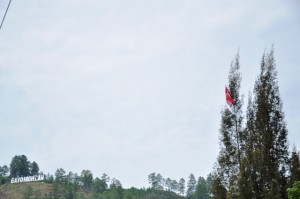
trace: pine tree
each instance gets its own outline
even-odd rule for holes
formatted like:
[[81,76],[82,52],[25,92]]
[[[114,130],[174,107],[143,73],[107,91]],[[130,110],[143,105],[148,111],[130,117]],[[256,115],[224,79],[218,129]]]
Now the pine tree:
[[297,152],[297,150],[295,146],[294,145],[292,152],[290,160],[290,171],[289,184],[288,182],[289,187],[293,187],[292,186],[296,181],[300,181],[300,161],[299,152]]
[[242,105],[243,103],[240,95],[241,75],[240,71],[239,54],[237,54],[234,60],[231,64],[228,79],[229,81],[228,88],[232,98],[234,99],[234,103],[230,108],[226,107],[222,112],[221,120],[220,137],[220,142],[221,148],[220,153],[218,157],[218,169],[217,167],[218,178],[221,182],[226,188],[228,192],[228,198],[237,198],[238,191],[237,180],[240,168],[240,164],[242,155],[241,148],[243,142],[241,138],[243,129],[242,126],[243,119],[242,112]]
[[279,92],[276,67],[274,56],[274,49],[272,48],[269,54],[264,54],[261,63],[261,72],[255,84],[254,92],[255,96],[254,98],[255,114],[255,130],[258,136],[257,145],[257,150],[260,152],[256,154],[259,161],[258,178],[257,186],[262,189],[261,192],[260,198],[273,198],[271,199],[280,198],[287,198],[286,191],[286,177],[288,157],[287,134],[286,124],[284,118],[284,114],[282,110],[282,104]]
[[200,176],[198,179],[197,185],[196,188],[195,195],[194,193],[195,198],[200,199],[205,199],[209,198],[209,196],[207,184],[205,178],[204,178]]
[[188,199],[192,198],[195,192],[196,188],[196,183],[197,183],[195,178],[193,174],[190,174],[189,177],[187,184],[187,192],[186,194]]

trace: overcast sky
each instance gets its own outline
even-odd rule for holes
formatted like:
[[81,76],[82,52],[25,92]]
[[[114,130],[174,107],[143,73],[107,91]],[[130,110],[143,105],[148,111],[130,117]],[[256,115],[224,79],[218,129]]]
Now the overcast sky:
[[[90,169],[95,176],[100,176],[105,173],[120,180],[124,187],[148,187],[147,175],[153,172],[159,173],[164,177],[178,180],[182,177],[187,180],[189,174],[206,177],[212,170],[219,151],[219,142],[220,112],[226,104],[224,90],[224,85],[228,83],[228,75],[230,64],[239,50],[242,76],[242,92],[247,100],[248,92],[253,90],[254,83],[260,69],[260,62],[263,52],[274,44],[280,91],[289,132],[288,136],[290,145],[295,144],[300,150],[300,77],[300,4],[298,0],[258,0],[244,1],[232,0],[228,1],[212,0],[112,0],[108,1],[94,0],[51,0],[13,0],[0,33],[0,165],[9,164],[13,156],[25,154],[30,161],[36,161],[44,173],[54,174],[57,168],[80,173],[84,169]],[[0,2],[1,20],[4,13],[8,0]]]

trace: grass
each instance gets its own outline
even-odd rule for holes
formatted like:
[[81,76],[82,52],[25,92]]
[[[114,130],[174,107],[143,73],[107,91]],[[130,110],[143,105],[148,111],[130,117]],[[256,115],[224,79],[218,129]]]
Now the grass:
[[32,191],[33,193],[37,193],[40,195],[46,195],[52,190],[52,186],[53,185],[44,183],[38,182],[29,182],[25,183],[7,184],[5,184],[0,186],[0,198],[3,199],[22,199],[24,198],[24,194],[28,192],[28,191]]

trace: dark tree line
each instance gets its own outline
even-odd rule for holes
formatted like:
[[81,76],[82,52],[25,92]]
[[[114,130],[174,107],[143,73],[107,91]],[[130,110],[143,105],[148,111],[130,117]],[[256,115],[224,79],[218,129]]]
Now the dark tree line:
[[224,108],[221,115],[220,142],[221,147],[217,161],[217,166],[214,172],[213,178],[212,193],[212,198],[228,198],[232,199],[236,198],[278,199],[283,199],[288,197],[287,192],[287,188],[300,179],[300,174],[299,155],[294,148],[291,158],[289,157],[286,122],[284,117],[282,101],[279,92],[278,80],[273,48],[268,52],[264,53],[260,65],[260,73],[255,81],[253,93],[249,93],[246,116],[242,114],[243,97],[240,93],[240,89],[242,77],[240,71],[239,55],[236,56],[230,67],[228,88],[234,101],[233,105]]

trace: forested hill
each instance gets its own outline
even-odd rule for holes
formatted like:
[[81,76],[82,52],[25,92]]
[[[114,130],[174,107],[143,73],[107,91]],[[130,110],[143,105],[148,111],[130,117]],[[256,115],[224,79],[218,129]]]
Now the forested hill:
[[40,169],[38,163],[29,161],[25,155],[17,155],[12,158],[10,165],[0,166],[0,199],[180,199],[209,198],[212,180],[210,175],[207,179],[200,176],[197,181],[193,174],[189,175],[187,182],[182,177],[178,181],[170,178],[164,178],[160,173],[152,173],[148,175],[149,188],[132,188],[128,189],[123,188],[122,184],[118,179],[109,177],[105,172],[101,177],[95,177],[90,170],[84,170],[79,174],[71,172],[67,172],[62,168],[58,168],[53,175],[49,173],[45,175]]
[[129,189],[117,188],[111,188],[106,190],[102,193],[98,193],[95,191],[89,192],[78,186],[79,187],[69,184],[59,183],[27,182],[29,183],[5,184],[0,186],[0,198],[3,199],[54,199],[52,198],[58,199],[62,198],[67,199],[120,199],[178,199],[184,199],[185,197],[180,196],[173,192],[168,191],[156,190],[151,188],[147,189],[141,189],[133,188]]

